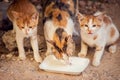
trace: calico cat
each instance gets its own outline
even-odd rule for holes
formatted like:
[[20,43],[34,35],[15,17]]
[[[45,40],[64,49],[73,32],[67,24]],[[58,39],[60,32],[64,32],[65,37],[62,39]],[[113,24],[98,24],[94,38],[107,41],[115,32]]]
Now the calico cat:
[[[73,29],[74,31],[74,23],[72,17],[73,15],[74,17],[75,11],[75,5],[74,5],[76,0],[47,0],[46,5],[44,12],[44,33],[47,45],[47,49],[46,56],[52,53],[54,54],[57,59],[64,59],[73,54],[74,50],[73,49],[75,48],[71,48],[75,45],[72,43],[74,43],[72,39]],[[69,49],[68,47],[69,45]]]
[[81,36],[81,50],[78,55],[78,56],[83,57],[85,57],[87,53],[88,47],[88,46],[91,47],[95,47],[95,53],[94,55],[92,64],[95,66],[96,66],[100,65],[100,61],[102,56],[104,52],[105,46],[110,46],[109,48],[109,52],[114,53],[116,52],[116,41],[117,41],[119,37],[119,33],[116,27],[112,21],[112,19],[104,13],[102,12],[97,12],[93,15],[84,15],[80,13],[78,14],[79,24],[80,22]]
[[22,60],[26,59],[24,48],[23,43],[23,39],[26,37],[30,37],[31,43],[33,50],[34,54],[34,58],[36,61],[37,62],[41,62],[42,60],[39,54],[38,48],[37,33],[37,28],[39,16],[39,14],[36,9],[34,5],[29,2],[29,0],[14,0],[12,4],[8,7],[7,14],[9,19],[12,21],[14,30],[16,33],[16,40],[18,48],[19,54],[19,58]]

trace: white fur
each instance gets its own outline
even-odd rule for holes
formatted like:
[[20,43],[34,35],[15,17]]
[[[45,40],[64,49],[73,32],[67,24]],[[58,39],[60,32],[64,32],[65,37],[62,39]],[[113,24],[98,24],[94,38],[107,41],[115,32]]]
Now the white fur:
[[[96,49],[93,60],[93,63],[91,63],[95,66],[98,66],[100,63],[100,61],[104,51],[104,49],[106,45],[111,45],[110,49],[109,47],[109,51],[112,53],[115,53],[116,49],[116,44],[114,44],[113,43],[119,38],[119,33],[115,25],[112,23],[108,25],[107,25],[104,23],[103,23],[101,28],[96,32],[92,34],[89,34],[87,33],[83,30],[81,30],[81,39],[82,37],[81,44],[81,52],[79,52],[78,56],[84,56],[85,57],[87,53],[87,50],[88,46],[93,47],[97,48]],[[110,30],[112,26],[115,30],[115,36],[111,38],[110,35]],[[91,20],[88,25],[92,25]],[[96,40],[95,38],[94,40],[94,36],[97,36]],[[112,46],[111,44],[113,44]]]
[[[57,28],[60,28],[60,26],[55,26],[52,20],[49,20],[45,22],[44,27],[44,31],[45,39],[48,40],[53,40],[53,36]],[[67,34],[72,36],[74,28],[74,24],[72,19],[70,18],[67,19],[67,23],[66,27],[63,27],[64,29],[67,33]],[[47,45],[47,50],[46,55],[47,55],[51,54],[51,49],[52,45],[47,42],[46,41]]]
[[[19,28],[16,24],[17,23],[13,23],[16,34],[16,40],[18,48],[19,54],[19,58],[22,60],[26,59],[26,57],[24,49],[23,41],[25,37],[30,37],[31,43],[33,50],[34,54],[34,58],[37,62],[41,62],[42,60],[39,54],[38,47],[37,34],[37,27],[34,28],[34,29],[27,32],[28,34],[25,33],[25,30],[21,30]],[[27,26],[25,26],[25,28],[26,30]]]

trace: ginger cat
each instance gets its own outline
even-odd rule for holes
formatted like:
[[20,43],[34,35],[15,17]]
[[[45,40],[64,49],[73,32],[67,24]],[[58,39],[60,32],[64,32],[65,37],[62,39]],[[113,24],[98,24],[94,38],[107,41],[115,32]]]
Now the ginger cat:
[[74,47],[74,43],[72,39],[72,36],[74,28],[74,23],[72,17],[74,14],[75,9],[74,6],[75,0],[48,0],[47,4],[45,5],[47,5],[44,11],[44,33],[47,45],[47,49],[46,56],[52,53],[54,54],[56,58],[60,59],[64,59],[69,58],[66,56],[69,56],[73,54],[74,50],[73,45]]
[[37,62],[41,62],[42,60],[39,54],[38,46],[37,35],[37,28],[39,16],[39,14],[36,9],[34,5],[29,2],[29,0],[14,0],[12,4],[9,7],[7,11],[8,18],[12,21],[14,30],[16,33],[16,40],[18,48],[19,54],[19,58],[22,60],[26,59],[25,51],[24,50],[23,39],[26,37],[30,37],[31,43],[33,50],[34,54],[34,58],[36,61]]
[[119,37],[119,33],[116,27],[109,16],[108,17],[105,13],[99,12],[98,12],[93,15],[83,15],[80,13],[78,14],[79,24],[80,22],[81,36],[81,50],[78,55],[78,56],[83,57],[85,57],[87,53],[88,47],[88,46],[91,47],[95,47],[95,53],[94,55],[92,64],[95,66],[96,66],[100,65],[100,61],[102,56],[104,52],[105,46],[110,46],[109,48],[109,52],[114,53],[116,52],[116,41],[117,41]]

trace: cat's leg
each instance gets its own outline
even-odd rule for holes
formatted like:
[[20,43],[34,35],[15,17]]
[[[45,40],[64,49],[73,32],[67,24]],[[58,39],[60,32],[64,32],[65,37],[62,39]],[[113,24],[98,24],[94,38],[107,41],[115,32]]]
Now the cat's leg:
[[93,60],[92,64],[95,66],[99,66],[100,65],[100,61],[104,52],[105,45],[103,46],[97,46],[96,49],[93,59]]
[[111,53],[115,53],[117,49],[117,45],[115,44],[113,44],[109,46],[109,52]]
[[37,36],[38,35],[33,35],[35,36],[31,36],[30,41],[31,39],[31,45],[33,49],[34,57],[35,61],[38,62],[42,62],[42,59],[39,53],[38,43]]
[[47,56],[51,54],[52,52],[51,48],[52,50],[52,45],[50,44],[46,41],[47,46],[47,50],[45,55]]
[[18,27],[14,21],[13,23],[13,28],[12,32],[14,35],[16,31],[16,27]]
[[24,47],[23,43],[24,37],[18,33],[16,33],[16,40],[18,48],[19,56],[19,57],[21,60],[25,60],[26,59],[25,50],[24,52]]
[[[50,22],[46,23],[46,25],[44,26],[44,36],[45,36],[46,44],[47,45],[47,50],[45,54],[47,56],[52,53],[52,50],[51,49],[52,49],[52,45],[47,40],[53,40],[53,35],[54,35],[55,29],[54,29],[54,26],[52,26],[52,24],[49,23]],[[50,25],[47,24],[50,24]],[[51,26],[50,26],[51,25]]]
[[78,54],[79,57],[85,57],[87,53],[88,48],[87,44],[85,44],[81,39],[81,50]]

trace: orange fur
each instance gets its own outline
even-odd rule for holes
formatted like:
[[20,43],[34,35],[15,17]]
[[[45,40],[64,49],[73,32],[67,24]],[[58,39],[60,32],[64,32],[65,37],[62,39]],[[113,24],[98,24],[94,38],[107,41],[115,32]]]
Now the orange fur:
[[106,24],[107,25],[112,23],[112,21],[108,18],[110,17],[104,16],[103,20]]
[[44,13],[46,18],[47,17],[48,17],[50,13],[54,11],[54,9],[52,9],[52,8],[55,3],[52,2],[49,6],[47,6]]
[[[53,13],[54,17],[53,15],[53,21],[55,26],[66,27],[67,23],[67,19],[69,16],[69,14],[67,12],[59,10],[60,9],[55,9]],[[60,14],[61,14],[62,20],[59,21],[56,17]]]
[[39,15],[36,9],[33,4],[32,4],[27,0],[19,0],[15,2],[10,5],[7,11],[8,16],[9,18],[12,22],[16,22],[16,23],[21,30],[25,25],[33,28],[37,26],[38,22],[38,19]]
[[63,58],[62,53],[60,53],[55,49],[53,47],[53,53],[56,57],[58,59],[62,59]]
[[55,32],[54,36],[53,40],[54,40],[57,46],[61,49],[64,47],[65,41],[65,37],[67,37],[67,35],[64,31],[62,34],[62,37],[63,35],[61,42],[57,34]]
[[115,34],[115,29],[112,27],[111,26],[110,35],[112,38]]
[[35,58],[36,62],[41,62],[42,60],[42,59],[39,54],[39,51],[37,37],[37,27],[39,16],[39,14],[36,9],[34,5],[32,3],[31,4],[29,0],[14,0],[12,4],[8,7],[7,13],[8,17],[11,21],[13,24],[13,31],[17,32],[15,33],[16,35],[16,41],[18,49],[19,54],[19,58],[22,60],[25,60],[26,58],[24,47],[24,46],[23,42],[25,37],[28,37],[26,38],[30,37],[30,42],[33,50],[34,56],[34,60]]
[[87,16],[82,18],[80,22],[80,24],[81,22],[80,27],[84,27],[87,23],[88,25],[89,19],[92,19],[93,22],[91,23],[97,26],[98,27],[100,27],[101,23],[99,19],[96,17],[89,15]]
[[[64,54],[68,53],[66,52],[67,50],[67,41],[66,36],[67,38],[69,34],[70,35],[72,36],[74,24],[72,18],[74,14],[75,10],[74,7],[74,3],[73,1],[75,0],[52,0],[47,3],[49,4],[45,4],[48,6],[45,7],[44,18],[44,22],[45,20],[44,24],[45,36],[46,40],[53,40],[48,43],[47,44],[47,50],[46,55],[47,55],[52,52],[59,60],[61,58],[62,59],[64,55]],[[53,47],[53,50],[50,49]],[[51,44],[53,45],[49,45],[49,43]],[[48,33],[51,32],[51,34]],[[51,37],[52,35],[52,39]]]

